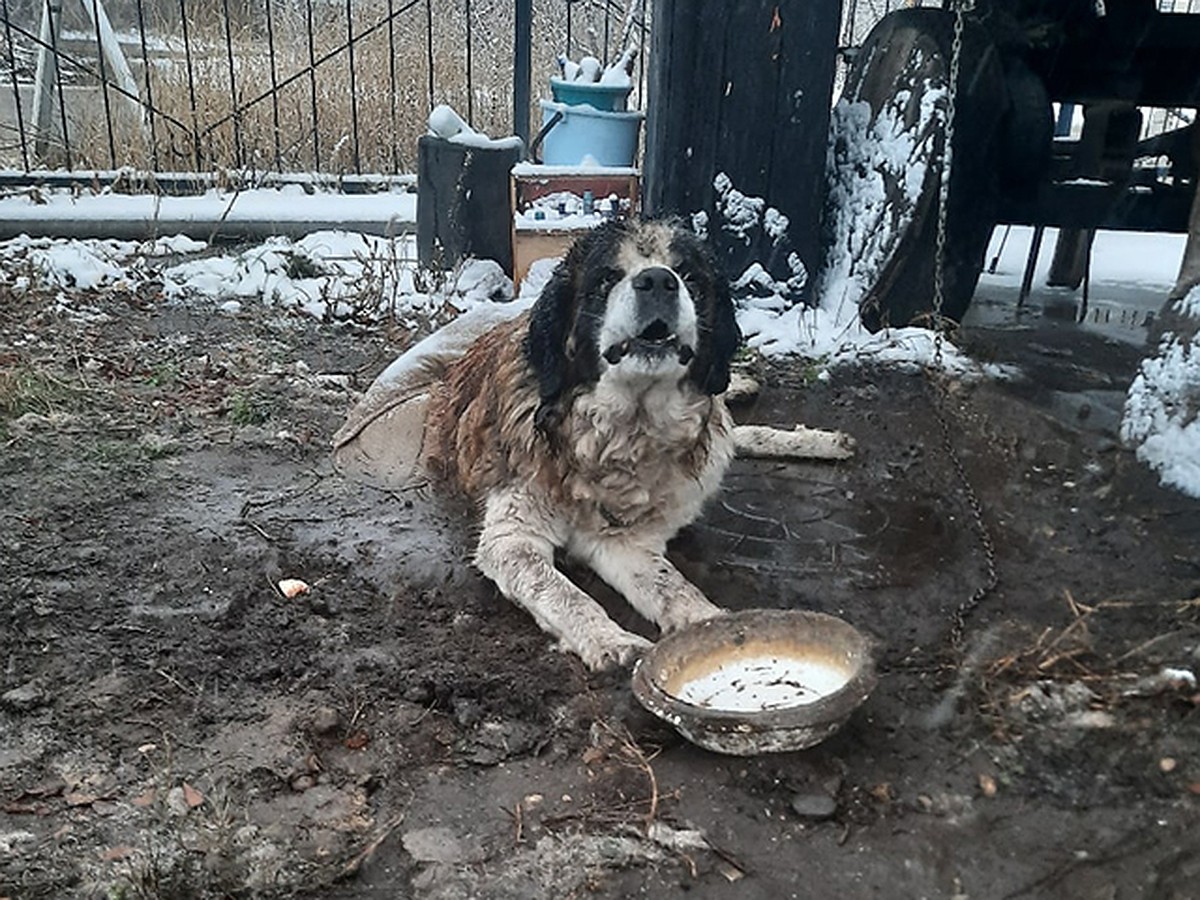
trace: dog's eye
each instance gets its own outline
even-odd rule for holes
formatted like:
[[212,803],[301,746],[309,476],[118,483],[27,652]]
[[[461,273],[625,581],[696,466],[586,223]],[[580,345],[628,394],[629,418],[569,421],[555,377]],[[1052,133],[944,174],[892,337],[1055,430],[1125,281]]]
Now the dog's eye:
[[598,274],[598,287],[602,293],[607,293],[613,289],[623,278],[623,274],[617,269],[610,267],[604,267]]

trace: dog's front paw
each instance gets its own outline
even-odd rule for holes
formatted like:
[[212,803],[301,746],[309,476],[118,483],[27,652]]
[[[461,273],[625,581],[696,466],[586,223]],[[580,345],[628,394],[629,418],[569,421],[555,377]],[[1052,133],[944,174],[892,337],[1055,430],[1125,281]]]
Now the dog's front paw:
[[658,623],[664,633],[672,632],[693,624],[726,614],[727,610],[712,603],[698,593],[695,597],[678,598],[666,608]]
[[615,627],[611,631],[601,635],[591,635],[584,639],[576,646],[568,646],[564,648],[576,653],[590,670],[599,671],[617,667],[629,666],[652,646],[652,642],[636,634]]

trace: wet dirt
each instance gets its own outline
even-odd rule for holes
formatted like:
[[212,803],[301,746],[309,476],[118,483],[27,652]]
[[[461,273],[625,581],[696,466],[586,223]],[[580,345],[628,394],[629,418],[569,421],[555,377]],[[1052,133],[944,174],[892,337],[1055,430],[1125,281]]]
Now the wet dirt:
[[[431,898],[701,897],[1190,898],[1200,897],[1200,691],[1180,673],[1200,669],[1200,504],[1162,490],[1116,441],[1111,410],[1136,369],[1138,351],[1050,319],[1025,328],[973,328],[965,338],[976,357],[1019,365],[1020,381],[953,385],[945,402],[951,437],[995,543],[999,586],[969,617],[961,649],[948,642],[953,615],[985,577],[985,558],[922,375],[843,369],[827,381],[808,380],[803,366],[755,364],[764,391],[737,415],[742,421],[844,428],[859,441],[854,459],[834,464],[737,461],[719,498],[672,545],[673,559],[714,600],[732,608],[799,607],[840,615],[878,639],[880,686],[840,733],[811,751],[743,760],[694,749],[634,705],[624,673],[590,675],[470,569],[471,509],[425,492],[384,493],[342,480],[331,470],[327,441],[360,391],[410,336],[248,310],[236,317],[163,305],[155,295],[73,297],[67,312],[47,296],[0,297],[0,897],[393,896]],[[567,567],[626,624],[650,633],[593,575]],[[287,600],[274,587],[285,576],[304,579],[312,590]]]

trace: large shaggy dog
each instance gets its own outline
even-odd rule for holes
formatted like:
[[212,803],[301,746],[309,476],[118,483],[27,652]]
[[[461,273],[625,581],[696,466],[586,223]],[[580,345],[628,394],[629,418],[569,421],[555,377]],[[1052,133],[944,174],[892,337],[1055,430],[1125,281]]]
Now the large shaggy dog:
[[[482,502],[483,522],[474,559],[479,569],[592,669],[626,662],[649,642],[619,627],[594,600],[554,567],[557,548],[587,564],[647,619],[667,631],[719,614],[721,610],[685,579],[663,555],[668,539],[698,516],[703,503],[717,488],[735,450],[734,427],[723,397],[740,337],[728,288],[705,244],[687,230],[666,222],[613,221],[595,229],[574,245],[530,310],[459,342],[462,348],[415,363],[429,389],[404,393],[402,403],[419,402],[424,430],[403,449],[390,437],[359,455],[423,457],[425,467]],[[817,437],[811,454],[845,456],[843,443],[828,433],[807,432]],[[334,443],[348,444],[360,431],[353,418]]]
[[697,516],[705,499],[716,490],[733,455],[732,422],[721,396],[728,384],[730,363],[740,340],[726,281],[719,277],[705,245],[690,233],[663,223],[614,222],[601,226],[576,243],[529,313],[482,336],[450,370],[430,409],[425,451],[430,466],[483,502],[483,524],[475,556],[478,568],[591,668],[623,662],[649,643],[612,622],[600,605],[554,568],[554,551],[559,547],[591,567],[646,618],[667,631],[720,612],[663,556],[668,539]]

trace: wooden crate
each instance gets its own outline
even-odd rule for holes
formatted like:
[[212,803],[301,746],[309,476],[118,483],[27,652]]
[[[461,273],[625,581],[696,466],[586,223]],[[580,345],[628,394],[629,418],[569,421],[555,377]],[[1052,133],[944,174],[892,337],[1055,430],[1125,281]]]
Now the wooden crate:
[[[518,287],[527,274],[532,263],[539,259],[562,256],[571,244],[594,225],[575,225],[559,228],[550,223],[536,227],[520,227],[519,217],[527,212],[536,201],[554,193],[567,192],[580,196],[589,190],[598,201],[615,195],[623,204],[622,215],[637,215],[640,199],[640,176],[635,168],[575,168],[521,164],[512,169],[511,194],[513,265],[514,285]],[[595,223],[603,221],[597,216]]]

